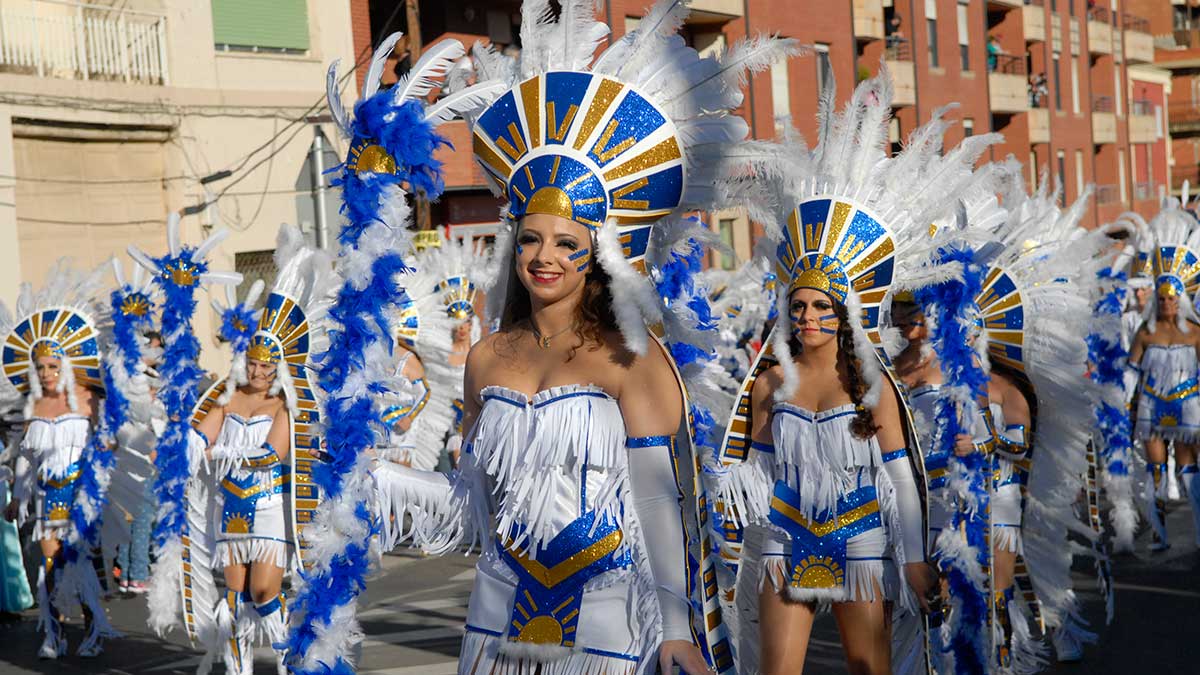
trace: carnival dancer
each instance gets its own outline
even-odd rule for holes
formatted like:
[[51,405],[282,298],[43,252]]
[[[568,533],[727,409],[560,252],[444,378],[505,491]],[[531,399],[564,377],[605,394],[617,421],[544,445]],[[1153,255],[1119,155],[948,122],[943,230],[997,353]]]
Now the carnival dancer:
[[[898,393],[892,366],[882,348],[880,313],[890,290],[916,289],[954,273],[927,265],[935,249],[928,235],[930,224],[954,218],[958,202],[991,186],[991,174],[972,172],[973,164],[997,136],[974,137],[941,158],[941,138],[949,124],[939,116],[914,134],[904,152],[888,160],[882,152],[891,95],[890,75],[885,72],[858,86],[845,112],[835,113],[831,98],[822,101],[820,145],[790,152],[780,174],[754,183],[766,186],[783,213],[769,214],[779,286],[780,320],[744,382],[722,450],[721,461],[736,465],[720,501],[734,504],[747,528],[737,587],[739,664],[747,670],[774,673],[801,671],[817,605],[830,602],[837,617],[849,667],[860,672],[908,672],[926,667],[925,640],[919,613],[935,595],[936,573],[927,562],[923,459],[904,399]],[[889,623],[890,602],[899,608],[894,627]],[[905,637],[893,651],[893,634]]]
[[1172,444],[1178,475],[1191,503],[1197,538],[1200,542],[1200,476],[1197,469],[1196,441],[1200,431],[1200,394],[1197,390],[1197,352],[1200,348],[1200,331],[1192,330],[1199,325],[1192,300],[1200,281],[1200,222],[1175,199],[1169,199],[1148,226],[1148,238],[1141,246],[1156,293],[1154,301],[1148,302],[1143,315],[1144,322],[1134,337],[1129,356],[1130,367],[1137,373],[1140,381],[1135,400],[1135,434],[1145,447],[1147,465],[1146,514],[1153,531],[1152,552],[1169,548],[1165,516],[1167,481],[1167,443]]
[[[1082,236],[1076,226],[1089,199],[1086,193],[1068,209],[1059,209],[1059,197],[1044,186],[1035,195],[1028,195],[1019,165],[1010,161],[1003,199],[1008,220],[992,230],[1001,248],[990,259],[976,303],[981,346],[986,346],[988,423],[992,439],[981,445],[975,438],[960,436],[954,450],[960,456],[978,452],[990,461],[991,579],[992,645],[991,669],[998,672],[1035,673],[1043,664],[1041,635],[1050,632],[1060,661],[1082,659],[1082,644],[1095,638],[1086,631],[1069,577],[1074,553],[1067,540],[1071,531],[1089,540],[1099,536],[1077,519],[1074,507],[1088,470],[1088,446],[1095,419],[1096,388],[1086,378],[1086,338],[1091,327],[1091,301],[1098,296],[1099,270],[1104,267],[1109,243],[1102,231]],[[938,545],[945,551],[961,545],[958,533],[944,533]]]
[[[191,418],[194,429],[189,451],[202,454],[212,468],[195,477],[188,492],[190,536],[186,546],[191,570],[185,568],[183,583],[192,600],[184,608],[184,620],[190,635],[209,638],[204,646],[210,651],[199,671],[205,672],[215,649],[222,648],[227,672],[247,675],[253,672],[253,645],[260,634],[268,645],[278,645],[286,638],[286,600],[281,589],[284,575],[295,568],[304,547],[300,525],[307,522],[316,501],[308,476],[315,447],[316,400],[307,370],[309,354],[320,349],[322,311],[328,300],[331,267],[326,256],[304,246],[301,233],[285,225],[280,231],[275,257],[278,272],[273,288],[256,320],[251,307],[232,308],[244,327],[257,325],[241,351],[236,349],[230,376],[211,387]],[[201,578],[219,570],[224,575],[225,598],[217,598],[212,578]],[[277,651],[277,670],[284,674],[283,654]],[[247,296],[254,303],[259,286]]]
[[[385,552],[411,536],[411,524],[425,512],[446,510],[450,494],[448,483],[428,475],[448,454],[456,463],[461,445],[463,398],[463,375],[466,358],[479,327],[474,308],[477,284],[490,261],[480,247],[471,247],[444,237],[440,232],[428,231],[410,269],[396,280],[404,286],[406,297],[396,318],[397,348],[403,362],[396,374],[409,385],[385,396],[387,405],[382,418],[389,427],[390,442],[377,450],[381,460],[374,473],[379,493]],[[418,364],[417,353],[425,355],[428,368]],[[409,369],[415,362],[420,372]]]
[[38,541],[42,556],[38,580],[39,627],[45,634],[37,653],[41,659],[59,659],[67,653],[68,645],[60,607],[80,602],[87,635],[77,651],[79,656],[94,657],[103,652],[102,639],[115,634],[107,622],[98,592],[70,599],[55,589],[62,582],[65,563],[64,547],[72,530],[71,513],[76,501],[86,448],[92,444],[101,412],[102,395],[100,336],[92,304],[98,288],[98,275],[81,275],[61,260],[49,273],[46,286],[35,295],[31,286],[23,283],[14,317],[0,305],[0,335],[4,336],[3,358],[7,383],[24,396],[25,433],[20,448],[12,499],[5,510],[6,520],[22,522],[34,518],[33,538]]
[[466,367],[464,428],[468,429],[454,494],[460,517],[442,530],[418,533],[432,551],[450,551],[470,532],[483,541],[458,672],[563,673],[631,673],[680,666],[688,673],[734,668],[715,594],[700,592],[714,568],[696,484],[698,468],[686,422],[687,406],[671,356],[646,327],[661,320],[669,333],[695,311],[682,301],[666,308],[652,281],[639,274],[660,219],[712,206],[727,144],[745,135],[745,122],[726,113],[740,101],[737,84],[740,74],[789,54],[789,42],[753,39],[720,58],[701,58],[674,34],[688,11],[680,2],[659,2],[633,30],[594,60],[594,52],[607,33],[588,1],[565,2],[556,21],[547,1],[525,2],[520,61],[515,69],[496,68],[496,56],[478,49],[475,60],[482,73],[499,74],[506,87],[473,124],[476,157],[508,202],[496,249],[500,272],[487,294],[501,327],[472,348]]

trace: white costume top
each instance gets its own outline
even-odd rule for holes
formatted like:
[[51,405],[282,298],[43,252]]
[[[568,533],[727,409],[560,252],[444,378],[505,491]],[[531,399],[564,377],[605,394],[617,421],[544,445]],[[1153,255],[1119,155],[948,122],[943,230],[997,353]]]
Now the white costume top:
[[1136,437],[1142,440],[1154,438],[1192,442],[1200,437],[1200,391],[1198,391],[1197,360],[1195,349],[1192,345],[1173,345],[1147,344],[1139,364],[1141,375],[1137,391]]
[[216,534],[217,552],[215,565],[241,564],[259,561],[271,563],[286,569],[288,548],[291,540],[285,515],[285,494],[290,492],[290,465],[280,460],[274,449],[264,446],[273,421],[272,415],[257,415],[247,419],[230,412],[225,412],[220,432],[211,449],[211,454],[217,468],[215,475],[219,477],[220,510],[214,516],[213,530]]
[[[690,639],[691,625],[681,578],[687,545],[680,518],[656,509],[666,504],[678,515],[678,494],[666,451],[670,438],[628,439],[618,402],[596,386],[571,385],[544,390],[534,396],[492,385],[482,390],[483,407],[464,454],[455,496],[478,535],[487,534],[470,602],[459,672],[490,672],[498,660],[524,658],[512,673],[531,673],[547,661],[573,672],[631,672],[663,639]],[[667,579],[661,562],[680,561],[679,579]],[[661,607],[668,611],[664,631]],[[656,551],[651,558],[646,542]]]
[[79,461],[91,435],[91,422],[87,417],[74,413],[66,413],[56,418],[34,417],[29,421],[25,435],[21,443],[21,453],[17,465],[14,496],[21,505],[21,522],[27,518],[27,505],[30,498],[36,496],[36,522],[34,532],[34,539],[61,539],[68,525],[70,509],[74,501],[75,483],[81,472]]

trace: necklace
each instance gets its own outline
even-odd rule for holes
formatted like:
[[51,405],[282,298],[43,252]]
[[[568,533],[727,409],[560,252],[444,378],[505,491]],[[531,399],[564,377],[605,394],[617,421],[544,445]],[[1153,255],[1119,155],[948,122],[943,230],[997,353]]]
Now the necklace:
[[552,339],[561,335],[572,329],[572,325],[552,335],[544,336],[533,321],[534,320],[530,319],[530,324],[539,347],[544,350],[550,348],[550,344]]

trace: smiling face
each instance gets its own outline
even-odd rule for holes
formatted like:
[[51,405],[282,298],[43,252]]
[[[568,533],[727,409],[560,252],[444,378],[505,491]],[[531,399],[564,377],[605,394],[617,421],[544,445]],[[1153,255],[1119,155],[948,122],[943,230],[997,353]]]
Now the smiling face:
[[251,390],[256,392],[268,390],[274,381],[276,376],[277,366],[274,364],[255,359],[247,359],[247,377],[248,381],[246,386]]
[[37,358],[35,364],[36,371],[42,390],[46,392],[54,390],[57,386],[61,373],[61,359],[51,356],[43,356]]
[[789,298],[788,310],[792,335],[805,349],[813,349],[821,347],[836,339],[840,321],[832,299],[823,292],[807,288],[799,288],[792,292]]
[[516,239],[514,269],[519,280],[528,292],[531,301],[545,306],[582,293],[587,273],[593,263],[592,241],[588,227],[562,217],[544,214],[529,214],[520,221]]

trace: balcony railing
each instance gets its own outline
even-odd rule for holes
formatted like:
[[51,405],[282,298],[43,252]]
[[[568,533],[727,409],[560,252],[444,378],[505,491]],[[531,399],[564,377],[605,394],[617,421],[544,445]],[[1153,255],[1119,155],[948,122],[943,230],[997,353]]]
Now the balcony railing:
[[1180,190],[1184,182],[1188,182],[1190,186],[1194,186],[1200,183],[1200,166],[1194,165],[1187,165],[1177,166],[1172,169],[1171,178],[1172,191],[1176,191]]
[[1010,54],[991,54],[988,56],[989,64],[989,71],[997,73],[1023,76],[1027,73],[1026,65],[1026,61],[1024,57]]
[[1150,24],[1148,20],[1142,17],[1127,13],[1122,13],[1122,25],[1125,31],[1136,31],[1144,33],[1150,33]]
[[0,5],[0,72],[12,72],[47,77],[87,80],[91,79],[158,84],[168,84],[166,33],[166,19],[164,15],[90,4],[52,0],[30,0],[17,6]]
[[1178,123],[1184,123],[1191,124],[1200,123],[1200,102],[1190,101],[1176,101],[1168,103],[1168,112],[1169,120],[1172,126]]
[[1152,182],[1139,182],[1134,185],[1134,201],[1143,201],[1157,198],[1158,185]]
[[888,36],[883,59],[890,61],[912,61],[911,43],[905,38],[899,38],[895,36]]
[[1104,23],[1108,23],[1110,19],[1110,12],[1108,8],[1100,6],[1096,6],[1088,9],[1087,14],[1088,20]]
[[1095,186],[1094,194],[1097,205],[1102,205],[1117,204],[1121,202],[1119,186],[1110,184]]
[[1130,115],[1154,115],[1154,102],[1147,100],[1137,100],[1130,101]]
[[1110,96],[1100,96],[1093,99],[1092,111],[1095,112],[1114,113],[1114,99]]

